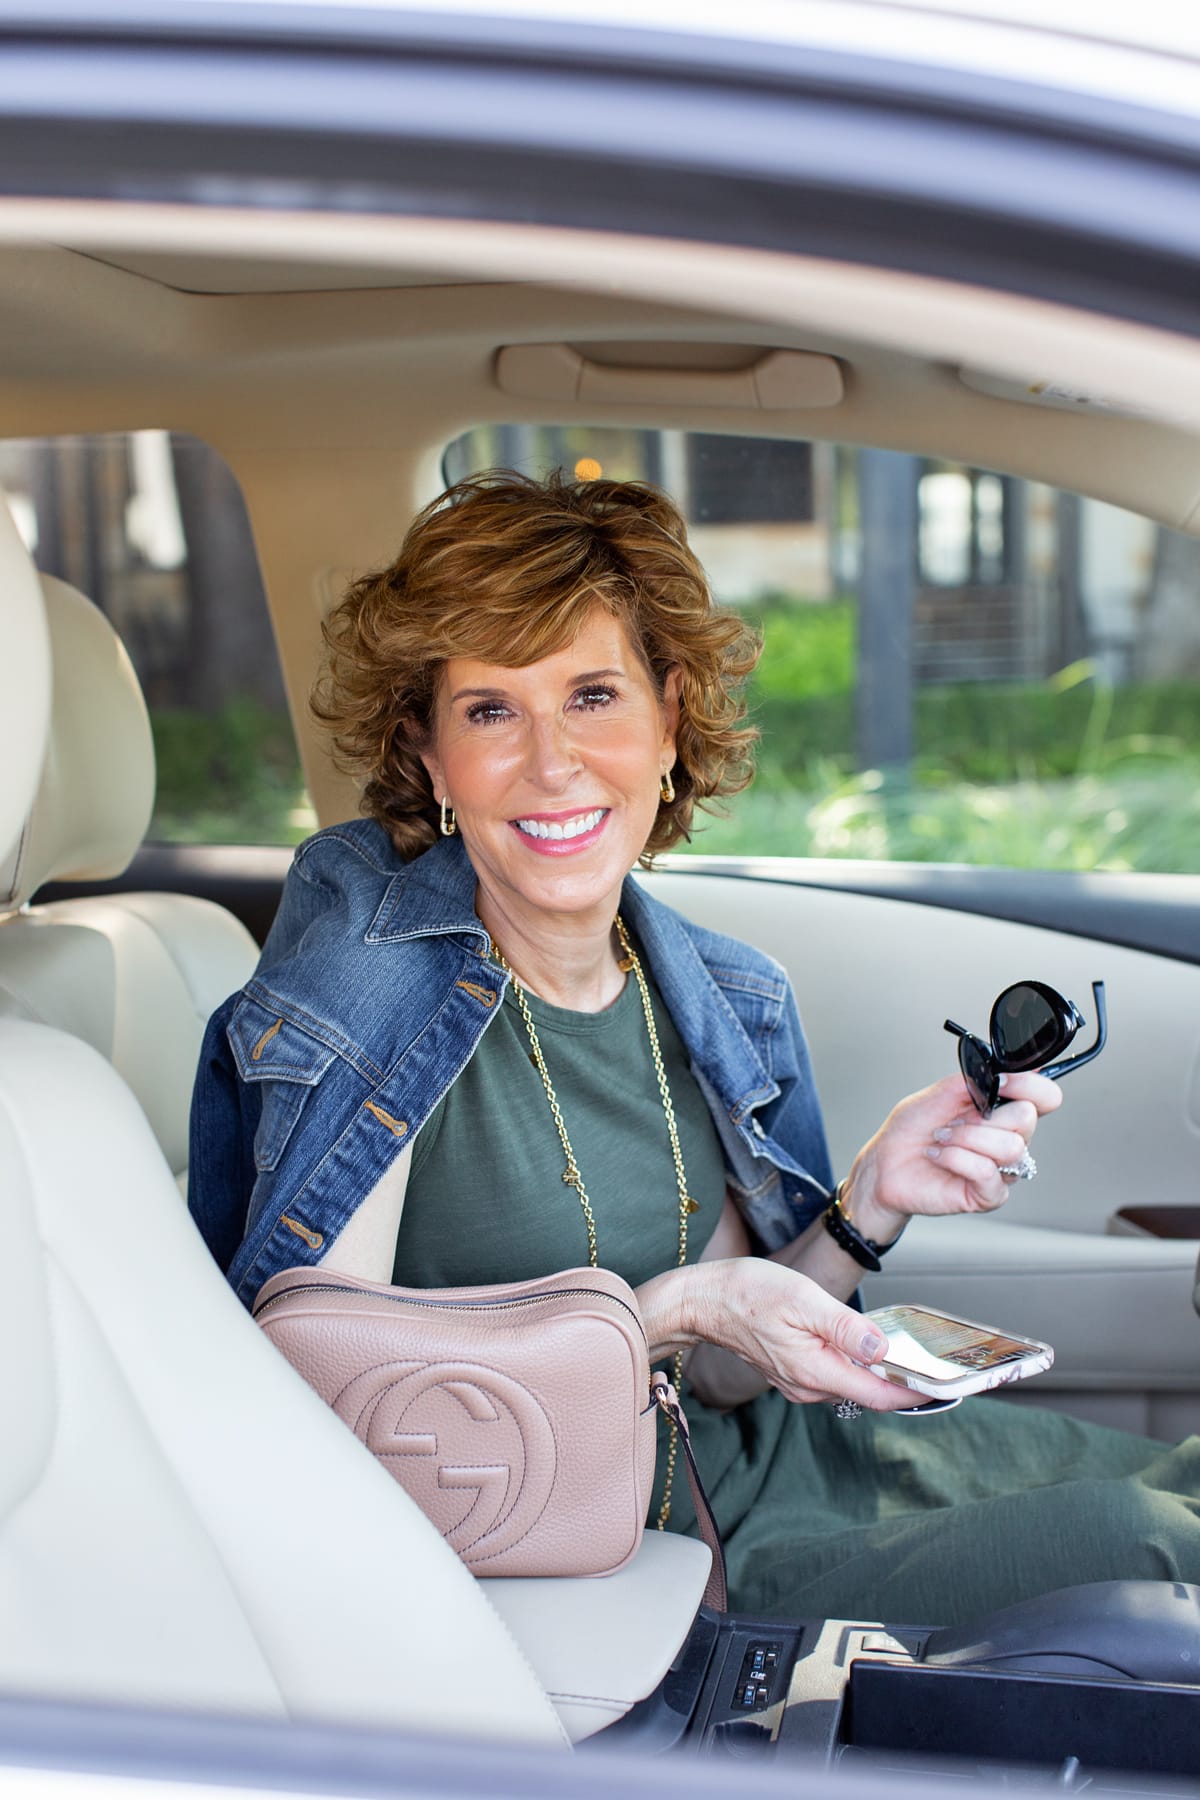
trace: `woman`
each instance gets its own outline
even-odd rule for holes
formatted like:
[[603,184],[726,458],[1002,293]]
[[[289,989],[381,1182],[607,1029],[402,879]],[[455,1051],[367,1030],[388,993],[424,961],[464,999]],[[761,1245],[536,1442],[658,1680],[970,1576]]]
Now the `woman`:
[[[1008,1076],[1005,1103],[982,1121],[955,1075],[901,1102],[851,1164],[835,1194],[803,1033],[782,971],[754,949],[695,927],[644,894],[627,872],[686,835],[696,804],[738,791],[750,777],[741,690],[759,646],[740,619],[715,609],[677,511],[641,484],[535,482],[500,472],[460,484],[417,518],[392,566],[356,582],[328,625],[329,669],[316,706],[363,785],[364,820],[319,833],[300,849],[255,978],[209,1024],[194,1109],[191,1209],[244,1302],[279,1268],[308,1261],[413,1286],[511,1281],[596,1260],[636,1287],[654,1358],[685,1357],[692,1438],[727,1541],[732,1604],[741,1610],[949,1622],[1070,1581],[1145,1574],[1200,1579],[1192,1505],[1163,1490],[1192,1487],[1177,1451],[1054,1416],[977,1400],[943,1417],[890,1418],[910,1397],[869,1372],[886,1340],[849,1304],[864,1267],[893,1244],[911,1215],[991,1210],[1003,1204],[1040,1117],[1060,1104],[1060,1089],[1036,1073]],[[662,1458],[654,1517],[686,1530],[691,1508]]]

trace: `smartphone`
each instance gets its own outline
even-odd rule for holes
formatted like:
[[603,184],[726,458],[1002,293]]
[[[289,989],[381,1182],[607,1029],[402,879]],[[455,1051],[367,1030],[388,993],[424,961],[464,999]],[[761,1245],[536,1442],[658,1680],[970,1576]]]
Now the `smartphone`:
[[1042,1372],[1052,1365],[1055,1353],[1049,1345],[1007,1333],[919,1305],[901,1304],[876,1309],[865,1314],[889,1337],[888,1353],[882,1362],[871,1366],[872,1372],[930,1398],[949,1400],[981,1392]]

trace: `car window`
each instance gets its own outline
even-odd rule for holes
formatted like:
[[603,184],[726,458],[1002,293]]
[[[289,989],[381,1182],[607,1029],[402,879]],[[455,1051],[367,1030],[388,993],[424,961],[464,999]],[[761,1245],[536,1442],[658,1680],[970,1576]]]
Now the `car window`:
[[455,440],[444,459],[447,480],[494,465],[652,480],[679,501],[718,599],[746,611],[762,628],[766,648],[751,689],[752,714],[762,734],[757,782],[718,818],[701,822],[690,849],[707,853],[804,855],[1092,870],[1200,871],[1200,542],[1113,507],[1002,474],[875,449],[682,433],[492,425]]
[[70,582],[105,611],[130,653],[148,702],[157,758],[157,800],[148,836],[152,841],[295,843],[316,825],[304,787],[257,559],[242,496],[228,465],[206,445],[191,437],[145,432],[0,442],[0,484],[40,570]]

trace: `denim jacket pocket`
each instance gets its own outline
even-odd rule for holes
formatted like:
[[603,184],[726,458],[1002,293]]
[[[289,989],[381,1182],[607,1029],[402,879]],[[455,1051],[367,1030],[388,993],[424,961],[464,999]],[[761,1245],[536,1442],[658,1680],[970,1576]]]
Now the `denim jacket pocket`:
[[261,1110],[254,1136],[254,1163],[259,1173],[276,1169],[308,1098],[336,1058],[336,1052],[290,1020],[251,999],[243,998],[234,1013],[226,1032],[241,1080],[260,1084]]

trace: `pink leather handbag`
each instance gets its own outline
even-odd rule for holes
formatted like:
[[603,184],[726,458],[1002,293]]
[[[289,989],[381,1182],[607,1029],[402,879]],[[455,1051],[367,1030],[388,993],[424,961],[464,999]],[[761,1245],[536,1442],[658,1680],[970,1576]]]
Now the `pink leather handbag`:
[[706,1602],[724,1608],[724,1569],[712,1515],[695,1473],[683,1414],[665,1375],[651,1377],[646,1339],[634,1293],[622,1279],[605,1269],[579,1268],[520,1283],[468,1288],[412,1289],[376,1284],[321,1267],[284,1270],[270,1279],[257,1295],[253,1316],[284,1355],[414,1499],[475,1574],[493,1576],[607,1575],[628,1563],[640,1544],[653,1484],[658,1410],[677,1422],[704,1538],[716,1552]]

